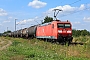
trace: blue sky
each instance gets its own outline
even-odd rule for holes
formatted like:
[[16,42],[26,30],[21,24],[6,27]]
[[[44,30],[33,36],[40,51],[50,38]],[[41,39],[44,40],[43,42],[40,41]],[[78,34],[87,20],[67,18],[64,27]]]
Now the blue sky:
[[62,21],[64,21],[69,20],[72,24],[72,28],[75,29],[88,29],[86,30],[90,31],[90,24],[89,26],[90,22],[90,0],[52,0],[54,1],[48,0],[0,0],[0,33],[1,33],[8,30],[14,31],[15,29],[15,19],[17,19],[16,22],[17,23],[16,28],[18,30],[22,28],[31,27],[29,26],[40,24],[42,20],[43,20],[45,16],[48,16],[53,17],[53,9],[62,9],[63,11],[58,14],[57,18]]

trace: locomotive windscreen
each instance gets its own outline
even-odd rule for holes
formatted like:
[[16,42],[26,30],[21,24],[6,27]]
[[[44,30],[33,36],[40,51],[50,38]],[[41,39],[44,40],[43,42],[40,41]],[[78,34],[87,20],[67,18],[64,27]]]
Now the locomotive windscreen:
[[65,24],[65,28],[70,28],[71,27],[70,24]]
[[58,26],[56,27],[61,28],[70,28],[72,26],[69,24],[58,24]]

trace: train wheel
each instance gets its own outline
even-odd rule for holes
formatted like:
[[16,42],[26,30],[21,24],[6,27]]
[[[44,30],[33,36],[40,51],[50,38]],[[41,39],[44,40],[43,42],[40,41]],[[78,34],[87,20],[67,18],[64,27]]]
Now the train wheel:
[[72,40],[68,40],[67,42],[68,46],[71,44]]

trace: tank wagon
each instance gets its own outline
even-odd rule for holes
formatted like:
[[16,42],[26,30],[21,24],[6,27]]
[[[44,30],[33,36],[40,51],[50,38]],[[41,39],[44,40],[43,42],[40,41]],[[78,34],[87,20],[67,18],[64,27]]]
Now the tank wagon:
[[8,36],[11,37],[11,33],[7,33]]
[[14,31],[14,36],[12,37],[17,37],[17,31]]
[[31,37],[32,38],[36,36],[36,33],[37,25],[36,25],[29,27],[27,30],[27,37]]
[[14,32],[11,32],[11,37],[14,37]]
[[35,26],[32,26],[28,28],[21,29],[13,32],[11,32],[11,37],[15,37],[28,38],[32,38],[36,37],[36,31],[37,25],[33,25]]
[[62,21],[57,20],[53,21],[49,23],[44,24],[39,26],[37,26],[36,34],[36,38],[47,39],[49,39],[60,42],[67,42],[71,43],[73,38],[72,35],[72,27],[71,23],[67,20],[68,21]]
[[22,37],[22,29],[18,30],[17,36],[18,35],[17,37]]
[[29,28],[24,28],[22,31],[22,37],[25,38],[27,37],[27,29]]
[[22,29],[22,33],[19,33],[23,36],[20,37],[29,38],[34,38],[36,35],[36,31],[37,25],[33,26],[30,26],[32,27]]

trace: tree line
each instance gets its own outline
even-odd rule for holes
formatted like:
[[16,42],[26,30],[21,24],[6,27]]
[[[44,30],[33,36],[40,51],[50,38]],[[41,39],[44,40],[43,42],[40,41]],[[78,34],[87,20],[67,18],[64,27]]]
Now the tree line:
[[83,30],[77,30],[73,29],[72,31],[72,35],[76,37],[83,36],[90,36],[90,32],[85,29]]

